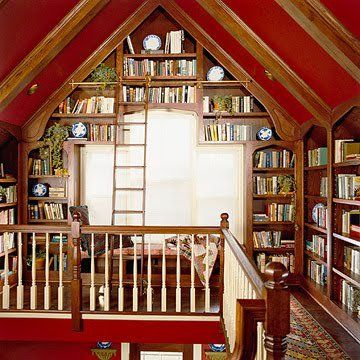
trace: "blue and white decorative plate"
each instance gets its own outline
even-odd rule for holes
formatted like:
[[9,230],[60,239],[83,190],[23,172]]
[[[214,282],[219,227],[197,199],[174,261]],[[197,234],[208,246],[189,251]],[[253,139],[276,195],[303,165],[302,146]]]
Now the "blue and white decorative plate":
[[225,351],[226,346],[224,345],[226,344],[210,344],[210,349],[214,352],[221,352]]
[[318,209],[323,208],[325,208],[325,205],[322,203],[317,203],[314,207],[312,211],[312,218],[315,223],[318,223]]
[[207,73],[207,80],[210,81],[219,81],[223,80],[225,73],[223,68],[219,66],[215,66],[211,68],[210,68],[208,72]]
[[37,184],[35,184],[32,189],[32,192],[35,197],[44,197],[46,195],[47,191],[47,186],[45,184],[39,183]]
[[146,36],[143,41],[143,46],[145,50],[159,50],[161,46],[161,40],[159,36],[152,34],[147,36]]
[[97,343],[97,347],[100,349],[107,349],[111,347],[112,343],[111,342],[107,342],[99,341]]
[[86,126],[81,122],[77,122],[79,123],[74,123],[72,126],[72,133],[75,138],[83,138],[86,136],[87,130]]
[[271,129],[266,127],[261,127],[257,133],[257,135],[258,139],[263,141],[267,141],[271,139],[272,135],[273,134]]

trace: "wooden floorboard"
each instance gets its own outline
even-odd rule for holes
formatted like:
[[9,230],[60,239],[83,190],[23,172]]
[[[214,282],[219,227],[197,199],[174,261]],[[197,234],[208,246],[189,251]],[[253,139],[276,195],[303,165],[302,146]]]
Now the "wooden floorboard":
[[296,289],[292,289],[292,294],[302,305],[314,318],[334,339],[339,345],[352,359],[356,360],[360,360],[360,345],[346,330],[323,309],[319,304],[315,302],[313,298],[309,295],[302,289]]

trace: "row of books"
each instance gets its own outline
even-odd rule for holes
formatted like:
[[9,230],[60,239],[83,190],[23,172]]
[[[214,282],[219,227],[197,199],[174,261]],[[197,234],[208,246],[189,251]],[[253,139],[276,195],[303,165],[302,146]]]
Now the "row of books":
[[17,187],[16,185],[12,185],[5,188],[6,192],[5,197],[6,195],[6,202],[9,203],[17,202]]
[[320,196],[323,197],[327,197],[328,189],[328,178],[326,177],[321,177],[320,184]]
[[215,121],[211,121],[204,124],[204,133],[205,141],[249,141],[256,140],[256,135],[259,129],[259,128],[253,125],[245,125],[226,123],[219,123]]
[[151,60],[147,59],[141,60],[136,60],[132,58],[125,58],[123,66],[124,76],[143,76],[147,75],[154,76],[196,76],[196,60],[187,60],[183,59],[175,60]]
[[291,273],[295,272],[294,271],[295,262],[295,258],[293,254],[272,255],[268,255],[264,253],[259,253],[256,257],[256,262],[259,269],[261,273],[265,273],[265,267],[268,262],[279,262],[283,264],[289,271]]
[[354,237],[359,238],[360,238],[360,210],[354,210],[356,209],[348,211],[344,210],[342,212],[342,233],[349,234]]
[[[60,267],[60,255],[56,254],[54,254],[53,257],[53,270],[55,271],[59,271]],[[66,271],[68,267],[68,257],[66,253],[62,253],[62,259],[63,271]]]
[[313,150],[308,150],[308,165],[309,167],[325,165],[327,164],[327,147],[319,147],[321,148],[311,149]]
[[312,235],[312,236],[311,240],[306,240],[306,250],[307,250],[313,253],[322,258],[326,258],[327,249],[327,245],[326,236],[318,235]]
[[342,303],[351,311],[355,313],[357,313],[357,317],[360,318],[360,288],[357,287],[348,281],[341,279],[341,291],[340,298]]
[[360,176],[356,174],[338,174],[335,179],[335,183],[336,195],[338,198],[345,199],[353,199],[360,200]]
[[295,243],[294,240],[286,240],[281,238],[283,232],[279,231],[263,231],[255,232],[254,230],[253,235],[254,248],[263,248],[267,247],[276,248],[280,247],[293,248]]
[[0,212],[0,224],[7,225],[11,225],[15,224],[15,210],[13,207],[12,209],[2,210]]
[[358,275],[360,275],[360,247],[352,246],[345,246],[344,249],[344,267],[349,270]]
[[[148,98],[149,103],[195,103],[195,87],[193,86],[184,85],[181,87],[155,87],[149,89]],[[123,102],[141,102],[145,101],[145,87],[137,87],[123,86]]]
[[334,155],[335,163],[343,162],[348,160],[359,159],[360,159],[360,142],[355,142],[354,139],[344,139],[340,140],[335,140],[334,149]]
[[326,265],[310,259],[307,259],[307,273],[310,278],[315,282],[321,285],[325,285],[327,280],[327,269]]
[[57,220],[63,220],[67,218],[67,205],[59,203],[41,203],[37,204],[29,204],[28,207],[29,219],[36,219]]
[[294,168],[295,155],[289,150],[284,149],[280,151],[276,150],[269,150],[259,151],[255,153],[254,160],[254,168]]
[[59,106],[59,114],[86,114],[109,113],[114,113],[115,97],[93,96],[90,98],[80,99],[74,100],[69,97],[64,100]]
[[253,179],[253,194],[258,195],[270,195],[279,194],[279,176],[263,177],[265,176],[254,176]]
[[50,175],[52,174],[52,170],[50,164],[50,160],[49,158],[43,159],[37,159],[29,157],[28,164],[28,168],[31,175]]
[[[106,124],[102,125],[96,124],[91,124],[87,123],[83,125],[85,125],[87,129],[86,133],[86,137],[80,139],[91,141],[115,141],[116,125]],[[74,138],[70,137],[72,138],[68,138],[68,140],[79,140],[79,138]]]
[[316,222],[315,222],[317,226],[326,229],[327,227],[327,207],[325,206],[323,207],[317,207],[315,211],[316,211]]
[[179,54],[185,52],[184,45],[185,35],[184,30],[176,30],[178,31],[173,31],[167,32],[165,39],[164,51],[166,55],[168,53],[173,54]]
[[265,204],[265,214],[254,214],[254,221],[276,221],[280,222],[289,221],[293,221],[293,220],[295,213],[295,208],[293,204],[284,204],[273,203],[269,204]]
[[228,96],[228,98],[231,98],[231,106],[229,100],[229,104],[223,104],[222,108],[217,109],[214,104],[214,99],[209,96],[203,96],[203,112],[205,113],[221,111],[228,111],[234,113],[240,113],[238,112],[245,113],[254,112],[254,96]]
[[4,233],[0,235],[0,253],[3,253],[5,250],[5,243],[7,240],[7,249],[9,250],[14,248],[15,246],[15,234],[13,233],[7,233],[7,235],[4,235]]
[[54,198],[62,198],[66,197],[66,188],[64,187],[49,187],[48,189],[48,193],[49,197]]

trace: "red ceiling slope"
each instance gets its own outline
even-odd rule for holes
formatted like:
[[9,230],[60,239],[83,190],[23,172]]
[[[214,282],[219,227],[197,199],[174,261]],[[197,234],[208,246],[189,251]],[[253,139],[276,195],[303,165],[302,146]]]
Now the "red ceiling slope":
[[238,62],[243,69],[261,86],[283,107],[301,124],[313,117],[279,82],[269,80],[264,73],[264,69],[255,58],[234,39],[229,33],[194,0],[176,0],[177,3],[222,47],[234,60]]
[[360,10],[360,0],[320,0],[333,14],[344,26],[358,38],[360,39],[360,22],[359,18]]
[[78,0],[38,0],[34,1],[28,0],[9,0],[1,7],[0,16],[0,47],[1,51],[0,70],[0,80],[4,79],[7,74],[45,37],[78,2]]
[[42,72],[33,79],[32,83],[38,83],[39,87],[36,93],[31,96],[27,95],[27,88],[23,90],[5,110],[0,115],[0,120],[20,125],[24,124],[38,109],[47,97],[49,97],[97,48],[101,44],[144,2],[140,0],[112,0],[58,55],[56,56]]
[[358,83],[307,33],[273,0],[223,0],[227,5],[283,60],[300,76],[305,82],[311,88],[327,103],[333,108],[360,93],[360,88]]

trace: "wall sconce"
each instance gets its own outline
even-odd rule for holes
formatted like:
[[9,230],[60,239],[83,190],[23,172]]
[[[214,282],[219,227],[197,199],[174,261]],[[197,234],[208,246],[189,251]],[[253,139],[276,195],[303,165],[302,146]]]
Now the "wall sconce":
[[271,73],[267,70],[265,68],[264,72],[267,77],[272,81],[276,80],[275,79],[272,73]]
[[28,89],[27,94],[30,95],[34,94],[38,89],[39,85],[38,84],[34,84]]

